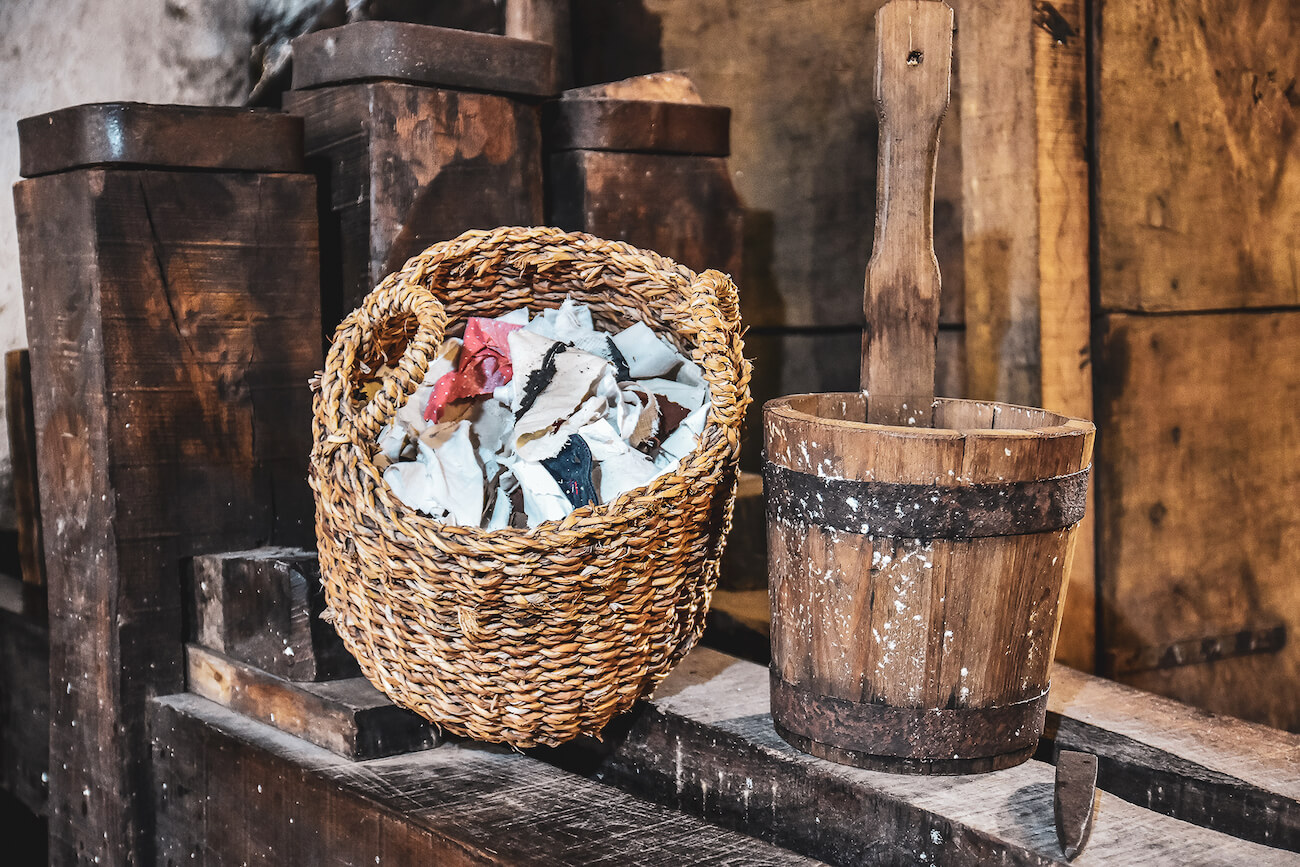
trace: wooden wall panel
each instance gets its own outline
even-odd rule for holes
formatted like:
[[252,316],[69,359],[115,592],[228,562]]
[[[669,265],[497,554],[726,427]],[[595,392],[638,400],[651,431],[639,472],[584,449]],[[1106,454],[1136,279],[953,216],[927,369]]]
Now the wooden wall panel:
[[1215,310],[1300,304],[1300,123],[1297,114],[1297,72],[1300,68],[1300,5],[1292,0],[1191,0],[1174,4],[1159,0],[1100,3],[1097,128],[1098,216],[1101,305],[1109,310]]
[[[1300,475],[1300,311],[1262,315],[1248,312],[1177,316],[1108,315],[1099,328],[1099,362],[1108,387],[1099,394],[1099,495],[1101,502],[1099,560],[1107,667],[1126,682],[1215,710],[1285,728],[1300,729],[1300,584],[1295,577],[1300,558],[1300,515],[1296,503]],[[1288,638],[1282,650],[1214,661],[1203,657],[1201,640],[1269,631],[1281,623]],[[1223,646],[1229,657],[1235,650],[1235,637]]]

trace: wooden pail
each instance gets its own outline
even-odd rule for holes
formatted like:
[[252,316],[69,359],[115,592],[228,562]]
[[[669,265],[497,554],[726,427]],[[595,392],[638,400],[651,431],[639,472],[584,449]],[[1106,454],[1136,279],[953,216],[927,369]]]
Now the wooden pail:
[[793,395],[768,402],[764,412],[772,656],[772,712],[777,730],[791,745],[822,758],[862,767],[910,773],[972,773],[1010,767],[1032,756],[1043,729],[1051,665],[1077,525],[1083,514],[1095,431],[1090,422],[1008,404],[949,399],[926,401],[923,411],[903,410],[903,426],[867,424],[867,398],[861,393]]

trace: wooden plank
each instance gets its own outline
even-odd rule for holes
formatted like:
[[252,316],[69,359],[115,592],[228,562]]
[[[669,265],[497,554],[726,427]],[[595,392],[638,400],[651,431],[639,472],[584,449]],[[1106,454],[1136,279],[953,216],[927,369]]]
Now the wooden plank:
[[[1236,3],[1212,0],[1176,4],[1143,0],[1105,6],[1098,15],[1096,129],[1098,254],[1100,303],[1106,311],[1183,311],[1300,305],[1300,140],[1294,133],[1296,69],[1300,67],[1300,6],[1292,2]],[[1135,159],[1139,154],[1159,154],[1159,159]]]
[[[1284,625],[1290,637],[1300,634],[1300,585],[1294,580],[1295,564],[1300,561],[1300,517],[1293,506],[1300,472],[1300,312],[1142,316],[1113,314],[1098,322],[1098,425],[1106,433],[1098,453],[1099,545],[1105,663],[1161,656],[1169,645]],[[1121,675],[1125,682],[1209,709],[1288,729],[1300,728],[1300,692],[1278,686],[1300,680],[1300,642],[1290,640],[1278,651]]]
[[193,613],[191,638],[202,646],[255,667],[276,677],[293,681],[320,681],[360,676],[360,669],[346,650],[334,627],[320,618],[326,606],[316,553],[300,549],[262,548],[249,551],[202,555],[194,558],[189,593]]
[[[892,775],[823,762],[795,751],[776,736],[768,716],[768,674],[762,667],[698,648],[662,683],[655,696],[628,725],[628,733],[600,748],[590,744],[548,754],[552,758],[636,793],[833,863],[1049,864],[1063,862],[1053,825],[1053,767],[1037,760],[993,774],[941,778]],[[1075,864],[1293,864],[1294,854],[1242,840],[1145,810],[1107,793],[1100,794],[1091,840]]]
[[188,690],[233,710],[348,758],[361,760],[434,747],[442,740],[435,726],[412,712],[398,707],[361,676],[322,682],[292,682],[212,650],[191,644],[186,649]]
[[[1041,407],[1076,417],[1093,417],[1090,358],[1089,219],[1084,8],[1082,2],[1028,3],[1002,0],[994,3],[961,4],[958,48],[966,97],[961,103],[963,137],[967,143],[963,163],[968,395]],[[1094,667],[1096,638],[1092,519],[1084,516],[1066,597],[1057,655],[1062,660],[1089,669]]]
[[301,120],[261,109],[201,106],[161,106],[123,101],[74,106],[18,120],[21,159],[20,172],[26,178],[88,166],[103,165],[158,166],[269,172],[297,172],[303,169]]
[[34,814],[45,817],[47,810],[50,730],[49,647],[49,624],[39,617],[42,611],[32,612],[24,597],[29,588],[10,576],[0,576],[0,787]]
[[724,106],[640,100],[573,98],[567,96],[545,105],[543,115],[547,149],[558,151],[579,149],[689,154],[726,157],[730,151],[729,137],[730,109]]
[[285,109],[305,117],[307,153],[317,162],[323,192],[320,222],[325,254],[322,281],[324,323],[330,329],[384,277],[434,242],[449,239],[468,229],[543,223],[540,122],[536,108],[500,95],[464,92],[392,82],[373,82],[286,93]]
[[451,745],[410,755],[353,763],[194,696],[178,695],[154,700],[149,713],[159,756],[154,792],[165,837],[158,847],[201,865],[265,862],[286,865],[335,865],[391,863],[542,865],[810,865],[818,862],[638,799],[507,750],[475,745]]
[[30,356],[27,349],[9,351],[5,356],[6,378],[5,387],[9,445],[13,472],[13,481],[19,552],[23,581],[31,585],[43,587],[46,581],[37,473],[37,446],[32,402]]
[[361,21],[301,36],[293,41],[293,89],[299,90],[337,84],[376,79],[540,97],[556,94],[551,45],[494,34],[392,21]]
[[[51,857],[53,861],[150,862],[151,838],[144,703],[151,694],[182,687],[181,563],[196,553],[269,543],[302,544],[313,538],[311,501],[304,474],[309,441],[309,392],[301,386],[321,364],[318,342],[291,340],[318,303],[314,183],[305,175],[89,169],[25,180],[15,190],[31,357],[39,468],[51,618],[51,752],[62,760],[50,768]],[[135,364],[144,349],[171,357],[171,364]]]

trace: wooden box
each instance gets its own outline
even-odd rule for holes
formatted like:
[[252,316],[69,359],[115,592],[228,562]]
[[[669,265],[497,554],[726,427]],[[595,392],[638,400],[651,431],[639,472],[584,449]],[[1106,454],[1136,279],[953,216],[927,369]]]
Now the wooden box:
[[321,183],[322,285],[326,326],[331,327],[383,278],[434,242],[449,239],[468,229],[542,223],[541,143],[537,102],[554,91],[549,45],[495,35],[394,22],[368,21],[303,36],[294,41],[293,89],[284,98],[285,109],[304,118],[306,150]]
[[49,774],[49,813],[53,862],[151,863],[146,700],[184,687],[181,600],[183,561],[198,553],[267,544],[308,544],[313,538],[312,505],[306,479],[310,434],[309,376],[321,366],[315,181],[303,172],[300,119],[262,111],[130,104],[76,106],[19,122],[23,180],[15,188],[32,387],[50,617],[51,763]]

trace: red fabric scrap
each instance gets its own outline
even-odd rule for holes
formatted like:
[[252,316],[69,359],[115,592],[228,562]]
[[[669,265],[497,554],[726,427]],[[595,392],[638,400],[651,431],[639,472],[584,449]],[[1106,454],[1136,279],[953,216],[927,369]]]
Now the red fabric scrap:
[[458,367],[438,380],[423,413],[426,421],[437,422],[445,406],[452,402],[490,393],[496,388],[511,381],[513,372],[507,337],[522,325],[471,316],[466,325]]

